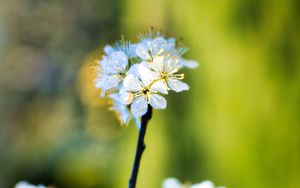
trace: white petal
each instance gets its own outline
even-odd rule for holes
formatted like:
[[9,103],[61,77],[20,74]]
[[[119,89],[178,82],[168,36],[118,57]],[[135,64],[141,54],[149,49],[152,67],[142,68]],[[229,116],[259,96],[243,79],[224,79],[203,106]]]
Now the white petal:
[[141,79],[141,80],[145,86],[148,86],[154,79],[155,73],[148,68],[144,65],[143,64],[139,64],[139,67],[138,72],[139,76]]
[[148,106],[147,99],[142,96],[141,96],[137,98],[136,98],[131,105],[131,111],[134,116],[137,117],[144,116],[142,115],[146,114],[147,110],[148,110]]
[[176,44],[176,42],[175,38],[170,38],[168,39],[167,39],[169,46],[174,48]]
[[126,68],[128,64],[128,58],[126,54],[124,52],[120,51],[115,51],[117,52],[112,52],[110,55],[110,62],[114,69],[115,69],[119,72],[125,72],[126,70]]
[[113,65],[111,62],[111,59],[107,58],[109,57],[104,56],[102,60],[100,62],[99,60],[100,70],[103,74],[118,74],[118,70]]
[[152,90],[150,91],[156,91],[163,94],[168,94],[166,82],[165,84],[165,81],[161,80],[157,81],[151,86],[153,87],[149,88]]
[[126,76],[124,80],[123,85],[124,89],[128,91],[136,92],[140,90],[141,90],[142,86],[142,84],[140,80],[135,76],[131,74],[130,74]]
[[120,102],[120,95],[117,93],[113,93],[108,96],[115,101]]
[[121,108],[120,111],[120,116],[123,124],[128,124],[131,118],[131,115],[128,109],[127,110],[125,106],[124,108]]
[[128,75],[131,74],[137,77],[139,76],[139,68],[140,64],[135,64],[131,66],[127,72]]
[[119,78],[112,75],[110,76],[105,75],[101,75],[101,77],[96,80],[96,82],[95,86],[98,88],[100,88],[106,90],[117,87],[118,86],[120,81]]
[[106,90],[102,89],[101,90],[100,96],[101,98],[105,97],[105,94]]
[[109,76],[108,75],[105,79],[104,81],[103,79],[104,83],[103,88],[107,90],[108,89],[114,88],[118,86],[119,82],[120,81],[118,77],[116,77],[113,75]]
[[167,105],[167,103],[164,97],[161,96],[157,94],[153,94],[150,98],[150,104],[153,108],[158,109],[165,109]]
[[214,188],[214,184],[210,181],[204,181],[204,182],[197,184],[192,185],[190,188]]
[[163,56],[159,56],[154,58],[152,63],[149,64],[149,66],[157,72],[163,72],[166,65],[165,57]]
[[136,117],[134,116],[135,123],[138,129],[140,130],[141,126],[141,117]]
[[154,72],[150,70],[148,66],[147,65],[148,63],[144,61],[142,63],[138,64],[136,64],[132,65],[128,72],[128,74],[131,74],[135,76],[135,77],[139,77],[144,85],[147,86],[150,84],[153,79],[155,79]]
[[166,64],[165,68],[165,72],[170,73],[168,74],[173,74],[177,72],[178,72],[178,70],[180,67],[179,60],[177,56],[176,55],[172,55],[174,56],[171,56],[167,59],[165,64]]
[[181,183],[179,182],[180,181],[174,178],[170,178],[165,180],[164,180],[162,184],[162,188],[182,188]]
[[146,61],[143,61],[139,64],[141,64],[149,69],[151,69],[150,64],[150,63]]
[[[113,104],[110,109],[111,110],[115,111],[119,117],[121,121],[122,124],[128,124],[132,116],[131,115],[131,114],[126,105],[122,104],[115,100],[114,99],[112,104]],[[110,96],[111,98],[111,95]]]
[[195,61],[182,58],[180,58],[179,64],[184,67],[191,68],[192,69],[198,67],[198,62]]
[[134,98],[132,93],[121,90],[119,94],[120,95],[120,99],[119,97],[121,103],[128,105],[128,104],[132,103],[132,102]]
[[131,44],[129,47],[128,56],[131,58],[136,56],[136,50],[137,44]]
[[97,88],[102,88],[104,84],[104,81],[102,80],[106,80],[103,78],[108,76],[105,75],[104,77],[104,75],[102,76],[101,77],[96,79],[95,86]]
[[109,45],[106,45],[104,48],[104,52],[108,55],[112,54],[111,53],[115,51],[113,47]]
[[174,79],[169,78],[167,81],[168,85],[170,88],[170,89],[175,91],[176,92],[180,92],[185,90],[189,90],[189,86],[185,83],[181,81]]
[[161,55],[166,52],[167,48],[168,48],[168,44],[166,40],[162,37],[158,37],[153,40],[153,41],[148,43],[148,47],[154,56]]
[[135,64],[131,66],[132,67],[128,70],[127,74],[131,74],[137,77],[141,78],[142,83],[146,86],[150,84],[150,83],[154,78],[154,72],[151,71],[147,65],[148,63],[144,61],[143,62],[139,64]]
[[142,44],[138,44],[136,48],[136,55],[143,59],[144,60],[150,60],[151,58],[150,53],[149,55],[148,49],[143,45],[145,44],[140,43]]

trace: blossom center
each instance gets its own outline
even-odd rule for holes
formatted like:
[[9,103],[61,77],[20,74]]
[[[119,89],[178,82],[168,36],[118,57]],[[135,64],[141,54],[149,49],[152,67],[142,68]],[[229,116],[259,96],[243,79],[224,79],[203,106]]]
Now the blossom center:
[[143,95],[147,95],[149,91],[150,93],[150,90],[146,87],[144,89],[143,87],[142,93]]
[[162,79],[165,79],[169,77],[169,74],[166,72],[161,72],[160,75]]

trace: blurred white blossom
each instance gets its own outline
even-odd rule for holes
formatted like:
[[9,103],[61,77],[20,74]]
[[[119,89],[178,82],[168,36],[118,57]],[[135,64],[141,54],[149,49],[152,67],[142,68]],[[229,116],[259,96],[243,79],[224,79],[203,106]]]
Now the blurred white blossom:
[[18,183],[15,185],[15,188],[48,188],[46,186],[42,185],[37,185],[37,186],[29,184],[29,183],[25,181],[22,181]]
[[162,184],[162,188],[183,188],[183,186],[180,181],[175,178],[169,178],[165,180],[164,180]]
[[149,104],[155,109],[165,109],[167,106],[167,101],[162,95],[169,94],[169,90],[179,92],[190,89],[188,85],[182,81],[184,78],[184,74],[179,72],[183,67],[192,68],[197,67],[198,63],[192,60],[185,60],[182,56],[188,49],[182,46],[177,45],[176,41],[173,37],[167,39],[158,33],[150,32],[140,37],[140,43],[133,44],[123,39],[114,45],[108,45],[104,47],[105,54],[99,61],[96,83],[96,87],[101,89],[101,97],[108,96],[111,100],[111,110],[115,111],[122,124],[128,124],[131,119],[135,119],[137,126],[140,122],[140,117],[144,115],[148,110]]
[[162,188],[226,188],[224,187],[216,187],[213,183],[213,182],[207,180],[200,183],[194,184],[193,185],[187,184],[181,184],[181,182],[175,178],[169,178],[165,180],[164,180],[162,184]]

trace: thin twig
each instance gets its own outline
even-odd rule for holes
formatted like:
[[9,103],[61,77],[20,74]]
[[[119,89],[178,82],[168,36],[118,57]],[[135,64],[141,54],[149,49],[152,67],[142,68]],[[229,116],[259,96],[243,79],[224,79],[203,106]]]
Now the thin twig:
[[146,114],[142,116],[141,127],[139,132],[138,141],[136,149],[136,153],[133,167],[130,180],[129,181],[129,188],[135,188],[136,186],[137,177],[140,163],[143,152],[144,151],[146,146],[145,147],[144,138],[146,133],[147,125],[152,116],[152,108],[149,104],[148,109],[148,110]]

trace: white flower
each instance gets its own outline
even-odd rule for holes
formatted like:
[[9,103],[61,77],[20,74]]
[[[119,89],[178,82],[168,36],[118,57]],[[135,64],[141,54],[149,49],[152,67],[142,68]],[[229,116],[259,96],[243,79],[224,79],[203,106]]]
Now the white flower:
[[185,184],[181,184],[180,181],[175,178],[169,178],[165,180],[164,180],[162,184],[162,188],[226,188],[224,187],[215,187],[215,184],[214,186],[213,182],[207,180],[202,182],[202,183],[195,184],[191,185]]
[[156,78],[162,79],[169,88],[174,91],[179,92],[190,89],[188,85],[181,81],[184,77],[184,74],[177,74],[178,70],[184,67],[188,67],[192,68],[198,65],[194,62],[186,60],[180,57],[176,48],[176,42],[174,38],[169,38],[171,39],[166,40],[162,37],[158,37],[150,41],[150,39],[137,45],[136,53],[143,61],[142,63],[152,69],[156,74]]
[[147,112],[148,108],[149,103],[153,108],[158,109],[165,109],[167,105],[166,99],[157,93],[168,94],[167,90],[165,86],[161,81],[157,81],[153,79],[153,73],[141,64],[138,64],[130,70],[133,74],[127,75],[123,83],[123,87],[120,92],[120,95],[123,103],[127,105],[131,104],[131,111],[133,115],[138,117],[143,115]]
[[144,41],[137,45],[136,50],[136,55],[138,56],[144,61],[152,62],[154,59],[167,53],[171,50],[173,46],[168,43],[163,37],[158,37],[152,40],[150,39]]
[[103,58],[99,63],[100,67],[99,68],[98,78],[96,81],[96,87],[102,89],[102,96],[104,96],[105,92],[110,89],[118,87],[120,82],[123,80],[127,70],[128,62],[128,56],[124,53],[122,51],[118,51],[110,52],[111,49],[107,49],[107,50],[109,54],[108,56],[103,56]]
[[29,184],[28,182],[22,181],[18,183],[15,185],[15,188],[46,188],[46,186],[42,185],[37,185],[37,186]]
[[164,55],[166,56],[161,56],[154,59],[152,63],[147,63],[147,64],[155,73],[155,77],[164,81],[164,82],[170,89],[176,91],[174,92],[179,92],[190,89],[189,88],[189,86],[185,83],[181,81],[184,77],[184,74],[179,74],[177,73],[180,67],[179,62],[176,56],[169,57],[171,56],[168,55]]

